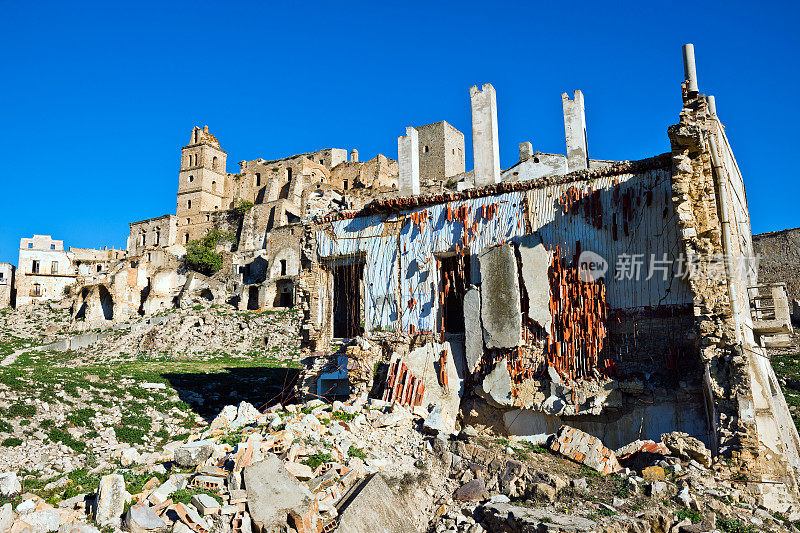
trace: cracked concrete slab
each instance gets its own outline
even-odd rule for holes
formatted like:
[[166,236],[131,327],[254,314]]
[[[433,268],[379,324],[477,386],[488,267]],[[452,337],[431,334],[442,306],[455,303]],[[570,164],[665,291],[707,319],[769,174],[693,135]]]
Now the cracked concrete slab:
[[467,369],[470,374],[474,372],[483,354],[483,342],[481,320],[481,296],[480,289],[473,286],[467,290],[463,300],[465,329],[465,348]]
[[552,261],[551,253],[539,241],[537,236],[532,235],[524,237],[520,243],[519,250],[522,266],[522,278],[527,292],[528,308],[528,316],[549,333],[552,319],[549,306],[551,296],[550,291],[550,284],[548,272]]
[[521,344],[521,309],[516,259],[514,252],[509,244],[485,248],[480,255],[480,268],[482,284],[481,313],[485,344],[487,348],[511,348]]

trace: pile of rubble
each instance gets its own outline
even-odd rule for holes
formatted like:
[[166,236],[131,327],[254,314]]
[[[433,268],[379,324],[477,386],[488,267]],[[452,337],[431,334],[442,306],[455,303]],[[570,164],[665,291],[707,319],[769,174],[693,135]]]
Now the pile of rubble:
[[[712,462],[710,453],[700,441],[682,433],[665,434],[661,442],[638,441],[616,451],[607,450],[597,438],[565,425],[542,446],[519,440],[487,439],[468,426],[454,438],[427,429],[421,416],[389,402],[362,399],[351,403],[312,401],[299,405],[275,406],[262,413],[246,402],[225,407],[202,431],[166,445],[159,453],[121,457],[122,469],[103,464],[89,474],[100,476],[97,488],[59,502],[48,502],[25,490],[14,472],[0,474],[0,493],[12,501],[0,507],[0,532],[96,531],[95,527],[123,529],[135,533],[172,531],[178,533],[274,531],[318,532],[419,531],[594,531],[611,532],[796,531],[787,518],[766,512],[743,487],[735,489],[725,465]],[[125,476],[148,480],[133,488]]]

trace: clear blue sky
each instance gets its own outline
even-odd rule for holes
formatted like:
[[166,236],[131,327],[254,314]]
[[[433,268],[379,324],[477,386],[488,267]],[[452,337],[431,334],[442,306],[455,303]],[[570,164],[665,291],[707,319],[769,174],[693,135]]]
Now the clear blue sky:
[[681,44],[695,42],[700,92],[713,94],[746,180],[754,233],[799,226],[800,181],[794,164],[800,108],[797,101],[800,3],[693,2],[689,4],[636,2],[390,2],[69,2],[0,0],[0,155],[3,191],[0,200],[0,261],[17,262],[19,239],[37,233],[51,235],[74,247],[125,246],[129,222],[174,212],[180,151],[194,125],[208,125],[229,154],[228,171],[237,172],[239,160],[280,157],[327,147],[357,148],[364,160],[380,152],[396,158],[396,140],[406,126],[446,120],[466,133],[468,169],[472,167],[468,87],[490,81],[498,91],[500,155],[504,169],[516,161],[518,142],[531,140],[535,150],[564,153],[560,93],[580,88],[585,94],[590,157],[634,160],[668,151],[667,126],[676,122],[680,108]]

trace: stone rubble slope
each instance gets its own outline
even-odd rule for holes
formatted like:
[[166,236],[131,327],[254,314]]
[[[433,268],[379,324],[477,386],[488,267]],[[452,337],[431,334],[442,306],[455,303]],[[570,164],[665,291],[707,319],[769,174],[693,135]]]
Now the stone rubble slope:
[[[155,454],[122,456],[117,464],[102,464],[89,473],[100,478],[96,488],[84,491],[72,486],[71,497],[58,501],[33,494],[13,471],[0,474],[0,492],[7,501],[0,509],[0,533],[30,531],[91,532],[103,527],[137,533],[170,531],[184,533],[275,531],[317,532],[418,531],[448,532],[519,531],[679,532],[798,531],[787,517],[766,512],[746,490],[746,480],[731,480],[724,464],[707,462],[708,452],[700,441],[681,433],[664,434],[662,442],[639,441],[612,452],[575,429],[564,427],[548,439],[548,448],[519,439],[505,440],[479,434],[473,427],[466,427],[454,438],[425,431],[423,417],[387,401],[360,399],[351,403],[311,401],[304,404],[276,405],[262,413],[246,402],[224,407],[211,423],[182,440],[171,441]],[[618,473],[604,475],[599,472],[608,462],[598,462],[582,450],[591,449],[608,456]]]

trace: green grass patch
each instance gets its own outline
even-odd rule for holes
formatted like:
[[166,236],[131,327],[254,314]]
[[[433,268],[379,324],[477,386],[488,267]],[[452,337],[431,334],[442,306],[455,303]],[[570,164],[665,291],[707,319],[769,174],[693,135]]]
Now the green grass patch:
[[22,439],[15,437],[8,437],[2,441],[2,446],[7,447],[14,447],[19,446],[23,443]]

